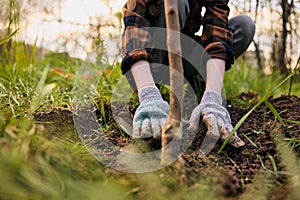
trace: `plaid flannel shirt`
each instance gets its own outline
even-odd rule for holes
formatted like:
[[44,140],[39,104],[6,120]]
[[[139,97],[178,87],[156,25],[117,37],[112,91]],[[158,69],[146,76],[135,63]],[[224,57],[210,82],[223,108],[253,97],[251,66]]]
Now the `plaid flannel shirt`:
[[[228,0],[189,0],[190,12],[182,32],[190,37],[195,38],[195,33],[199,31],[202,24],[203,30],[200,39],[202,45],[212,58],[217,58],[225,60],[226,66],[226,71],[230,68],[234,61],[234,54],[232,50],[233,33],[228,29],[228,17],[229,13]],[[140,60],[146,60],[150,62],[152,61],[151,50],[143,48],[144,44],[149,40],[149,33],[144,29],[140,29],[143,28],[150,27],[154,19],[164,10],[161,10],[160,4],[162,0],[128,0],[123,9],[123,17],[125,28],[122,38],[122,46],[124,54],[121,65],[122,72],[125,73],[130,70],[132,64]],[[201,15],[202,6],[206,8],[204,16]]]

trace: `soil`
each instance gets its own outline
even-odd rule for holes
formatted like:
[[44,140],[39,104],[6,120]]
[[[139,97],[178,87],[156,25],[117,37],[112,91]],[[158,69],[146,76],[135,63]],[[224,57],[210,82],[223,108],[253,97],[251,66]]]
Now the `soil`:
[[[285,123],[284,127],[275,117],[275,116],[264,103],[256,109],[252,113],[237,131],[246,144],[245,146],[238,149],[227,145],[222,154],[217,153],[221,146],[222,142],[217,143],[214,150],[208,158],[199,161],[195,155],[201,144],[201,136],[205,135],[205,124],[201,124],[202,128],[193,143],[194,151],[185,153],[183,156],[187,167],[201,176],[203,169],[215,165],[215,170],[218,170],[222,173],[219,182],[223,188],[223,194],[226,196],[234,196],[239,195],[246,191],[247,187],[256,179],[258,174],[263,170],[269,172],[274,171],[274,167],[270,158],[272,157],[276,164],[277,171],[285,171],[285,166],[280,157],[276,145],[276,137],[280,134],[285,138],[291,138],[300,139],[300,124],[291,123],[296,121],[300,122],[300,98],[293,96],[282,96],[279,98],[270,98],[269,101],[275,108]],[[269,199],[286,199],[289,191],[287,189],[281,190],[287,183],[287,177],[283,174],[278,174],[274,175],[266,173],[263,177],[269,179],[275,186],[270,194]],[[228,111],[230,112],[233,124],[235,124],[250,110],[235,106],[229,106]],[[293,148],[298,157],[300,156],[300,146]],[[244,138],[242,134],[247,135],[248,139]],[[243,97],[248,95],[243,94]]]
[[[256,109],[252,113],[241,126],[237,132],[242,139],[246,143],[244,147],[236,148],[227,145],[221,153],[217,153],[223,143],[219,141],[207,157],[201,159],[196,156],[206,132],[205,124],[201,123],[200,130],[197,134],[191,146],[178,160],[174,165],[169,168],[178,178],[179,181],[191,187],[197,186],[198,177],[212,177],[211,182],[217,185],[224,198],[230,198],[242,196],[252,191],[250,185],[256,185],[262,179],[272,185],[268,190],[268,199],[287,199],[289,192],[287,188],[288,178],[284,173],[272,173],[275,172],[284,172],[286,167],[278,152],[277,137],[278,136],[289,139],[295,139],[300,140],[300,98],[295,96],[282,96],[278,98],[269,98],[268,100],[274,107],[280,115],[283,120],[284,124],[281,124],[266,104],[262,104]],[[125,135],[120,136],[118,125],[113,122],[111,110],[108,104],[106,107],[106,120],[109,121],[109,129],[110,133],[107,137],[113,143],[123,147],[130,143],[131,139]],[[54,121],[58,122],[58,118],[64,123],[72,123],[72,113],[68,111],[54,111],[50,113],[37,113],[34,118],[38,121],[47,122]],[[235,124],[253,107],[245,108],[234,105],[230,105],[230,100],[227,104],[232,119],[232,123]],[[243,100],[256,97],[254,93],[244,93],[239,97]],[[299,159],[300,156],[300,145],[292,148]],[[154,148],[158,148],[160,143],[156,142],[150,141],[148,142],[154,144]],[[181,166],[179,171],[176,166]],[[99,116],[101,111],[98,111]],[[88,121],[83,123],[90,123]]]

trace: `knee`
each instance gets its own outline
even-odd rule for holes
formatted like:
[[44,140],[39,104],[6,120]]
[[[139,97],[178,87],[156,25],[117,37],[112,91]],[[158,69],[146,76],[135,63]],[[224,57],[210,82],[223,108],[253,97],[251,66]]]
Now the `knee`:
[[254,22],[249,16],[245,15],[240,15],[240,21],[241,21],[240,23],[244,26],[244,30],[253,36],[255,34],[256,26]]
[[248,47],[253,40],[253,39],[255,32],[256,27],[254,22],[253,21],[249,16],[245,15],[239,15],[235,17],[234,17],[228,21],[228,25],[231,30],[233,31],[234,35],[234,39],[232,47],[235,54],[236,58],[240,56]]
[[239,15],[235,17],[234,17],[230,20],[229,21],[229,27],[232,27],[234,31],[235,30],[242,30],[244,34],[248,34],[248,38],[253,38],[255,33],[256,27],[255,23],[253,21],[249,16],[245,15]]

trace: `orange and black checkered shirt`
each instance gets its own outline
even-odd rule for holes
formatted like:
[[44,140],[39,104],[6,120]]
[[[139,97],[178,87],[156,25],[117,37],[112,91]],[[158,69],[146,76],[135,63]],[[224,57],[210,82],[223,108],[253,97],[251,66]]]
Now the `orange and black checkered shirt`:
[[[228,0],[189,0],[190,12],[182,32],[187,35],[195,39],[196,38],[195,33],[199,31],[201,26],[203,26],[203,30],[200,39],[202,45],[212,58],[217,58],[225,60],[226,64],[226,70],[230,68],[234,61],[234,54],[232,50],[233,33],[228,29],[228,17],[229,13]],[[151,50],[143,47],[150,37],[146,27],[150,27],[155,18],[162,12],[160,5],[163,0],[128,0],[123,9],[123,18],[125,27],[122,38],[122,46],[124,54],[121,65],[122,72],[125,73],[130,70],[132,64],[140,60],[146,60],[150,62],[152,61]],[[203,16],[201,14],[202,8],[205,7],[205,12]]]

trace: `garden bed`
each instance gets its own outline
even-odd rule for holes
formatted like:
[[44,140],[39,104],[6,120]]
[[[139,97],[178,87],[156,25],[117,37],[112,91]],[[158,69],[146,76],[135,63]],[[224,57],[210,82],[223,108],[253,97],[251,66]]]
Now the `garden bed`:
[[[201,183],[204,179],[208,182],[214,185],[214,190],[223,197],[228,199],[237,197],[242,198],[250,194],[254,191],[266,192],[269,199],[289,199],[290,192],[293,190],[290,177],[294,177],[297,172],[290,172],[289,160],[296,156],[298,161],[300,154],[300,123],[300,101],[299,97],[293,96],[282,96],[278,98],[269,98],[268,100],[274,107],[282,118],[284,123],[280,123],[271,110],[264,103],[255,109],[238,130],[239,135],[245,143],[245,146],[238,149],[227,145],[220,154],[218,151],[223,144],[220,140],[206,158],[201,159],[196,156],[206,132],[206,128],[202,121],[200,128],[191,146],[174,164],[167,168],[178,181],[178,183],[193,188],[197,188],[201,189]],[[48,113],[36,113],[35,118],[37,121],[48,122],[56,122],[56,126],[61,123],[67,123],[72,124],[72,113],[68,111],[55,111]],[[231,105],[228,101],[228,111],[230,112],[233,124],[236,124],[250,109],[239,106]],[[128,137],[120,136],[117,130],[108,136],[111,141],[120,146],[124,147],[132,140]],[[240,98],[250,98],[248,94],[242,94]],[[108,104],[106,112],[110,115],[110,109]],[[288,153],[283,150],[287,148],[292,151]],[[112,124],[109,126],[117,128],[117,124]],[[158,143],[153,143],[157,148]]]

